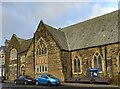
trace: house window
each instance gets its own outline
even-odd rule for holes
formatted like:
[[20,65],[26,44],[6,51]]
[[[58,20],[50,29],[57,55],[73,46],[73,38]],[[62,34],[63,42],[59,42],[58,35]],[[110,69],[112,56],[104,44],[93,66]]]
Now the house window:
[[98,71],[102,71],[102,58],[100,54],[100,53],[97,52],[94,56],[93,59],[93,66],[94,68],[98,68],[100,70]]
[[17,65],[15,65],[14,68],[14,74],[17,75]]
[[11,77],[13,73],[12,70],[12,66],[8,67],[10,68],[10,75]]
[[40,69],[39,72],[46,72],[47,70],[47,66],[46,65],[42,65],[41,67],[40,65]]
[[77,55],[74,59],[74,73],[81,73],[82,71],[82,65],[81,61],[78,57]]
[[47,71],[47,66],[45,66],[45,71]]
[[24,55],[22,56],[21,57],[21,63],[25,62],[25,55]]
[[41,71],[41,65],[40,67],[40,73]]
[[76,66],[77,62],[75,58],[74,61],[74,72],[77,72],[77,64]]
[[37,53],[36,51],[37,55],[43,55],[47,53],[46,46],[43,40],[44,39],[40,39],[38,43],[37,49]]
[[44,72],[44,66],[42,66],[42,72]]
[[10,53],[10,60],[16,60],[17,58],[17,50],[16,49],[12,49]]
[[37,72],[39,72],[39,68],[37,68]]

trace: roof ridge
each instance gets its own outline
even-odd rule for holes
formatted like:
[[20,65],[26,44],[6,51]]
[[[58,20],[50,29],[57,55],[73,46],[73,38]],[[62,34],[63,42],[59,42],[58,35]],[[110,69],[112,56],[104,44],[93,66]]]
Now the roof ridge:
[[74,26],[88,22],[102,17],[108,15],[118,12],[120,10],[115,10],[115,11],[104,14],[99,16],[88,19],[74,24],[61,28],[61,32],[62,30],[64,33],[64,29]]
[[44,24],[47,30],[50,32],[54,39],[61,49],[69,50],[68,49],[68,48],[65,35],[63,31],[60,30],[46,24]]

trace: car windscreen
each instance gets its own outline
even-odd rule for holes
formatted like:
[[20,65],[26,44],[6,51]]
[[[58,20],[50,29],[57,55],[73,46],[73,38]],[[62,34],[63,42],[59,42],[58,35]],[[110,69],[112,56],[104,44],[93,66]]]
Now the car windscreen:
[[48,74],[47,76],[51,78],[57,78],[55,76],[51,75]]
[[28,76],[24,76],[28,79],[32,79],[32,77]]

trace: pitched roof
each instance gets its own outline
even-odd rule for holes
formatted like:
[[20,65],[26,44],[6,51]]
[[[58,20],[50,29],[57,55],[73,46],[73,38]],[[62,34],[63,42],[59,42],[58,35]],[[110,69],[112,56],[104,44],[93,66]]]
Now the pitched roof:
[[27,51],[32,41],[32,38],[25,40],[21,42],[20,47],[21,45],[20,49],[21,48],[19,51],[19,53],[22,52],[26,51],[26,49]]
[[69,49],[69,51],[79,49],[90,47],[103,45],[106,44],[114,43],[119,41],[118,38],[118,11],[116,11],[111,13],[110,13],[96,18],[85,21],[74,25],[72,25],[68,27],[62,29],[62,31],[66,33],[67,40]]
[[18,53],[20,53],[26,51],[30,45],[31,41],[32,43],[32,38],[28,39],[24,39],[20,38],[15,34],[12,35],[15,36],[15,37],[18,41],[20,45],[19,44],[20,48],[18,51]]
[[54,28],[50,26],[45,24],[45,26],[47,29],[51,34],[54,38],[56,42],[57,42],[61,49],[69,50],[68,49],[68,48],[66,40],[65,33],[60,30]]
[[[46,24],[44,24],[44,25],[49,32],[50,32],[54,39],[57,43],[61,49],[67,50],[70,51],[80,49],[91,47],[103,45],[118,42],[120,42],[118,38],[119,34],[118,27],[118,11],[114,11],[114,12],[101,16],[76,24],[60,29],[56,29]],[[27,50],[30,44],[31,43],[33,38],[27,40],[23,39],[20,38],[15,35],[17,39],[20,44],[21,50],[20,48],[19,53]],[[40,24],[39,25],[40,27]]]

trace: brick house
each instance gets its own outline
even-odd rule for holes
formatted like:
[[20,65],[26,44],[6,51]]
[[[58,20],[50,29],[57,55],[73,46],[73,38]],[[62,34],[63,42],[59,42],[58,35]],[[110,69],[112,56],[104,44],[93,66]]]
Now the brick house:
[[[118,11],[114,11],[116,12],[109,13],[105,15],[88,20],[80,23],[76,24],[63,28],[57,29],[50,26],[46,24],[42,21],[40,22],[36,31],[33,38],[27,40],[19,38],[14,34],[11,39],[8,48],[6,59],[8,59],[8,75],[11,76],[7,79],[14,79],[15,75],[24,74],[29,75],[35,78],[40,74],[43,73],[49,73],[58,77],[59,77],[63,82],[65,78],[70,77],[88,77],[88,69],[91,68],[99,68],[99,73],[100,77],[105,77],[107,76],[113,79],[114,83],[118,81],[118,75],[120,72],[120,54],[119,25],[119,16]],[[14,54],[14,58],[10,58],[12,54]]]
[[5,63],[7,67],[7,77],[6,75],[7,79],[13,80],[20,74],[24,74],[25,72],[25,64],[26,66],[25,61],[26,53],[29,46],[31,42],[31,39],[25,40],[26,39],[22,39],[18,37],[14,34],[13,35],[10,40],[9,43],[8,47],[7,48],[6,55],[6,59]]

